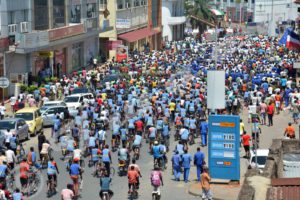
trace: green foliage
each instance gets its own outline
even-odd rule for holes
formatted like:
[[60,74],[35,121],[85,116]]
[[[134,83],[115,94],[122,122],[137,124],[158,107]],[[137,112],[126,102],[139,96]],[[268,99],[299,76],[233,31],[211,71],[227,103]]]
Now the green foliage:
[[[185,10],[186,16],[191,17],[189,16],[194,16],[201,19],[211,22],[213,21],[213,16],[208,6],[209,6],[209,1],[201,0],[185,0]],[[199,21],[193,18],[190,18],[190,21],[193,28],[198,28],[201,34],[202,31],[203,32],[206,25]]]
[[29,93],[33,93],[37,88],[38,90],[38,87],[34,85],[29,86],[27,88],[27,92]]
[[27,91],[28,86],[23,84],[20,86],[20,91],[23,92]]

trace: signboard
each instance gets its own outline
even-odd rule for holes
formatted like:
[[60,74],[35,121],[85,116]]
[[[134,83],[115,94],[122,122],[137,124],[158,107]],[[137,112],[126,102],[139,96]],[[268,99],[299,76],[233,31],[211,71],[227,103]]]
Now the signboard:
[[240,118],[239,116],[225,115],[210,115],[208,121],[209,125],[208,144],[208,158],[210,173],[211,177],[217,179],[236,180],[240,181],[240,158],[239,154],[240,140],[239,124]]
[[130,28],[131,20],[129,19],[116,19],[116,28],[122,29],[123,28]]
[[225,71],[221,71],[211,70],[209,72],[208,70],[207,85],[207,107],[210,109],[224,109],[225,107]]
[[107,46],[108,50],[115,50],[119,47],[118,46],[122,45],[123,41],[122,43],[122,40],[118,40],[114,41],[109,41],[107,42]]
[[2,88],[3,89],[8,87],[9,85],[9,79],[5,77],[0,77],[0,88]]
[[18,41],[19,45],[18,47],[21,48],[32,48],[40,46],[45,46],[49,44],[49,35],[48,31],[36,31],[38,32],[24,33],[17,33],[16,36],[16,41]]
[[39,56],[39,57],[48,58],[53,58],[54,56],[54,52],[52,51],[40,51],[42,52],[38,52]]
[[83,34],[85,31],[84,25],[82,24],[77,24],[79,25],[75,25],[64,27],[58,28],[49,30],[49,40],[52,41],[62,39],[68,37],[74,36],[76,35]]
[[118,62],[122,62],[123,60],[127,60],[128,51],[128,47],[126,46],[120,45],[117,47],[116,54],[116,61]]

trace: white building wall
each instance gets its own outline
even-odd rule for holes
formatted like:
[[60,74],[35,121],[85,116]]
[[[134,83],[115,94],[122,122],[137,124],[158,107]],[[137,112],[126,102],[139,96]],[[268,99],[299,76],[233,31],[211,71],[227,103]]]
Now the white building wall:
[[297,9],[298,5],[294,4],[292,0],[273,0],[273,7],[272,4],[272,0],[256,0],[254,7],[254,22],[266,22],[271,21],[272,17],[272,6],[273,8],[273,18],[275,23],[278,22],[292,20],[296,20],[294,19],[298,17]]
[[[186,21],[186,19],[184,15],[184,1],[182,0],[163,0],[162,3],[162,19],[163,31],[162,35],[163,39],[167,39],[169,41],[180,39],[183,37],[184,33],[184,29],[180,28]],[[173,34],[174,32],[173,30],[176,25],[177,27],[177,38],[175,38]]]

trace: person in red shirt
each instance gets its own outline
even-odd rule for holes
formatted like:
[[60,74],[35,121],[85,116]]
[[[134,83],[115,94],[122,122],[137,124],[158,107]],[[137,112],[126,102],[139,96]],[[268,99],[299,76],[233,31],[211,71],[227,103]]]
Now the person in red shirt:
[[27,162],[26,158],[24,158],[20,164],[20,180],[23,194],[24,192],[26,193],[27,191],[23,191],[27,188],[28,180],[28,174],[30,167],[28,163]]
[[128,180],[128,185],[129,189],[128,193],[129,193],[131,189],[131,185],[132,186],[136,187],[138,182],[138,179],[139,175],[137,171],[136,171],[134,166],[131,166],[130,170],[128,172],[128,176],[127,174]]
[[135,122],[135,125],[137,134],[141,135],[142,137],[143,127],[144,125],[142,121],[140,120],[139,120]]
[[248,135],[246,131],[243,132],[242,141],[246,156],[245,154],[246,159],[247,158],[250,158],[250,142],[251,138],[250,135]]
[[274,105],[271,103],[270,102],[267,108],[268,120],[268,124],[269,122],[268,126],[273,126],[273,121],[274,109]]

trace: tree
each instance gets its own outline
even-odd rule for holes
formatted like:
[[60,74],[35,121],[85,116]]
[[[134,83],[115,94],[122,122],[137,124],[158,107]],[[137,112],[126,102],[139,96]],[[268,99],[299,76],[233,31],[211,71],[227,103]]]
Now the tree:
[[198,28],[199,32],[199,33],[203,33],[205,31],[206,27],[206,25],[209,25],[214,24],[213,16],[208,6],[208,2],[210,1],[204,0],[185,0],[185,10],[186,16],[190,18],[190,22],[192,26],[193,29]]

